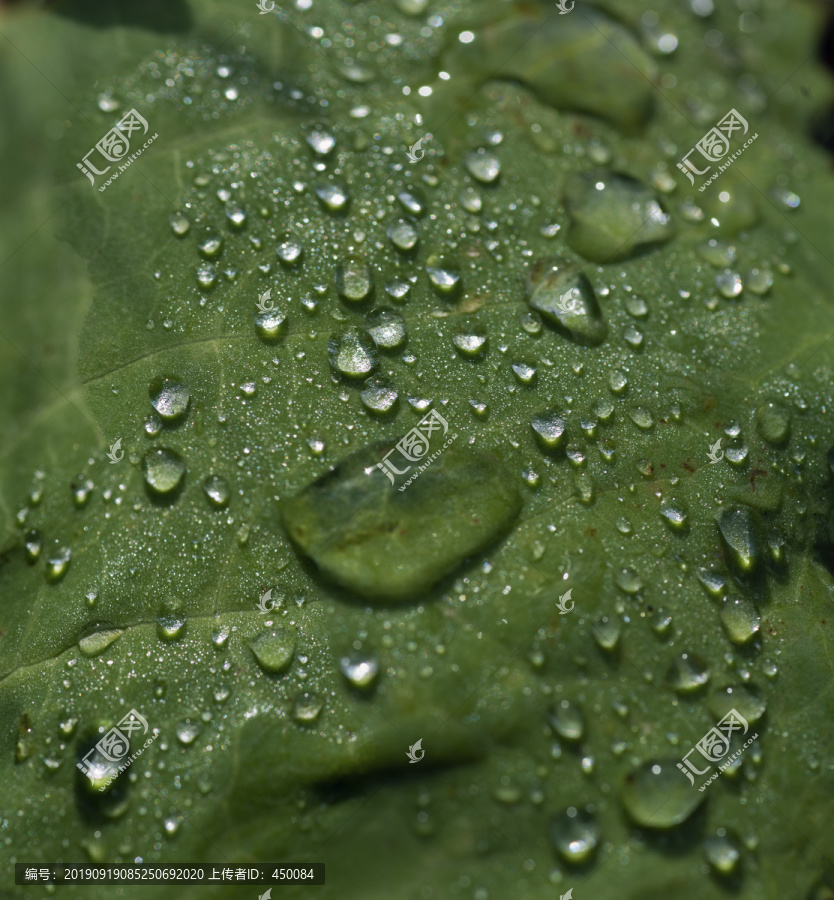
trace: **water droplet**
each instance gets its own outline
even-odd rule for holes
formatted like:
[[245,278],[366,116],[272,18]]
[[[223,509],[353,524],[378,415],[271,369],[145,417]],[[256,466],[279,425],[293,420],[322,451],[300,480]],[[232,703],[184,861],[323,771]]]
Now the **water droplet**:
[[696,249],[699,256],[715,268],[723,269],[732,265],[736,258],[736,248],[722,240],[715,239],[712,239],[699,245]]
[[724,828],[719,828],[716,835],[706,838],[703,843],[704,855],[711,868],[719,875],[726,876],[734,873],[740,859],[740,850],[728,836]]
[[287,316],[283,311],[276,308],[260,314],[257,314],[255,318],[255,328],[257,336],[266,342],[274,342],[279,339],[284,332],[287,321]]
[[722,601],[720,611],[721,622],[730,640],[737,645],[743,645],[752,639],[760,629],[760,616],[753,602],[745,597],[727,596]]
[[743,286],[749,291],[757,295],[762,296],[766,295],[770,290],[773,284],[773,273],[768,269],[753,268],[748,272]]
[[685,652],[676,656],[667,675],[667,681],[672,689],[683,694],[698,690],[709,681],[710,675],[707,664],[694,654]]
[[181,482],[186,470],[185,464],[181,457],[174,451],[162,448],[156,448],[148,451],[144,456],[142,465],[144,478],[148,486],[157,494],[167,494],[175,490]]
[[417,229],[408,221],[401,219],[389,225],[387,232],[389,238],[396,248],[404,252],[412,251],[420,238]]
[[203,489],[207,496],[211,505],[217,508],[224,508],[228,506],[230,498],[230,488],[228,483],[223,477],[216,475],[210,475],[203,481]]
[[459,197],[460,203],[464,210],[474,215],[480,212],[482,208],[482,200],[480,195],[474,187],[470,186],[465,186],[461,191]]
[[646,430],[652,428],[654,423],[652,414],[650,410],[640,407],[630,409],[628,413],[631,420],[640,428]]
[[362,654],[351,654],[340,659],[340,670],[351,685],[361,690],[368,690],[373,686],[378,676],[379,666],[375,658]]
[[582,810],[570,807],[552,818],[550,825],[550,839],[553,847],[566,862],[576,864],[585,862],[591,855],[598,844],[599,836],[599,827],[592,806]]
[[217,277],[217,272],[215,267],[208,263],[202,263],[197,270],[197,280],[199,285],[204,288],[210,288],[216,283]]
[[[751,725],[759,721],[767,710],[767,706],[758,689],[754,685],[729,686],[711,697],[709,705],[711,713],[719,720],[734,709]],[[741,737],[742,731],[737,735]]]
[[638,350],[642,347],[644,339],[641,331],[631,324],[625,327],[623,334],[623,339],[633,350]]
[[65,576],[69,566],[72,556],[71,549],[64,547],[59,547],[48,555],[46,561],[46,580],[51,583],[57,582]]
[[379,377],[372,377],[365,382],[360,393],[360,398],[364,407],[375,414],[383,415],[391,412],[395,409],[398,402],[398,394],[395,388],[386,379]]
[[83,508],[89,500],[94,487],[93,482],[79,474],[71,485],[73,504],[78,508]]
[[77,717],[69,717],[59,722],[58,729],[60,735],[65,738],[69,738],[73,736],[76,730],[79,721]]
[[181,744],[188,746],[194,743],[201,731],[201,726],[197,723],[193,723],[184,721],[177,724],[176,729],[176,735]]
[[32,529],[26,535],[24,544],[24,548],[27,560],[31,565],[39,559],[42,548],[42,538],[38,530]]
[[488,345],[488,337],[486,327],[476,320],[467,319],[456,324],[452,339],[453,344],[459,353],[465,357],[473,359],[479,358],[486,352]]
[[308,691],[304,691],[296,695],[293,703],[292,714],[295,721],[301,723],[307,723],[314,722],[318,717],[324,705],[324,700],[316,694]]
[[718,527],[729,560],[743,573],[752,573],[757,566],[761,555],[762,547],[761,528],[755,511],[745,506],[723,508],[717,518]]
[[621,635],[622,629],[621,623],[616,619],[605,616],[602,616],[592,628],[593,635],[598,645],[603,649],[609,651],[615,649],[619,641]]
[[577,742],[581,740],[584,734],[584,719],[581,711],[576,705],[565,699],[559,702],[548,715],[548,722],[556,733],[565,740],[569,742]]
[[[497,454],[480,453],[462,442],[451,441],[451,425],[432,417],[433,433],[409,447],[410,462],[396,449],[397,439],[385,440],[356,451],[296,495],[284,501],[284,524],[296,548],[312,557],[324,574],[362,597],[387,601],[417,597],[474,553],[484,549],[508,530],[522,506],[519,490]],[[424,470],[407,486],[405,481],[417,473],[422,459]],[[394,469],[391,474],[382,464],[387,458]],[[333,522],[344,523],[334,531]],[[427,459],[442,449],[435,459]]]
[[609,386],[613,393],[618,394],[624,393],[629,384],[627,374],[621,370],[614,370],[610,373],[609,380]]
[[301,262],[304,253],[304,249],[302,244],[290,234],[284,234],[278,240],[276,247],[276,253],[280,262],[284,265],[290,267],[294,266]]
[[459,271],[452,261],[440,255],[431,255],[427,261],[426,270],[431,286],[439,293],[445,295],[451,295],[459,289],[461,280]]
[[784,443],[790,435],[790,412],[785,406],[777,402],[767,402],[756,411],[756,424],[759,434],[769,443],[776,445]]
[[610,420],[614,412],[614,403],[608,398],[601,398],[596,400],[593,407],[593,414],[602,422],[606,422]]
[[173,421],[183,416],[187,409],[190,398],[189,389],[175,377],[166,377],[158,376],[151,381],[149,387],[149,394],[151,402],[159,416],[166,421]]
[[326,184],[316,188],[315,192],[325,208],[331,212],[339,212],[345,210],[349,202],[349,196],[345,188],[339,185],[333,184]]
[[602,263],[625,259],[654,244],[669,240],[675,232],[673,223],[655,195],[636,179],[604,170],[595,170],[569,179],[565,198],[571,221],[567,237],[570,246],[588,259]]
[[294,657],[296,645],[296,630],[294,626],[282,622],[270,629],[261,633],[248,643],[257,661],[263,670],[269,673],[276,674],[285,671],[290,665]]
[[97,631],[83,637],[79,641],[79,650],[84,656],[91,657],[97,656],[101,653],[124,633],[123,629],[107,629],[105,630]]
[[596,345],[602,342],[607,334],[607,326],[595,294],[584,272],[573,264],[559,257],[536,260],[528,270],[526,287],[528,304],[545,318],[546,322],[564,329],[571,338],[581,344]]
[[407,336],[405,320],[398,312],[393,309],[385,307],[379,307],[370,311],[365,319],[366,329],[377,346],[384,349],[397,349],[404,344]]
[[168,641],[173,641],[182,637],[185,631],[186,625],[186,620],[183,616],[175,614],[164,614],[157,617],[157,635],[161,640]]
[[636,318],[640,318],[645,317],[648,313],[648,307],[644,299],[630,294],[624,299],[624,307],[629,314]]
[[566,420],[560,413],[554,410],[546,410],[531,417],[531,426],[540,445],[545,449],[552,449],[561,445],[565,434],[566,426]]
[[335,280],[337,291],[343,299],[357,303],[366,300],[372,291],[374,282],[372,273],[370,268],[364,260],[359,259],[341,263],[337,266]]
[[350,328],[345,331],[332,335],[328,342],[327,349],[330,365],[335,371],[348,378],[361,378],[366,376],[376,368],[378,357],[378,350],[371,336],[364,331],[357,328]]
[[511,368],[518,382],[525,385],[530,385],[535,381],[537,369],[533,364],[524,361],[520,361],[512,364]]
[[643,588],[644,584],[643,580],[639,574],[632,568],[624,568],[620,569],[616,569],[614,573],[614,578],[615,582],[619,588],[629,595],[633,595],[637,593]]
[[323,130],[316,129],[307,134],[306,139],[307,143],[315,153],[320,156],[327,156],[334,149],[336,142],[335,138],[329,133]]
[[697,570],[696,575],[707,591],[713,597],[718,597],[722,595],[726,582],[726,578],[720,573],[713,570],[701,567]]
[[738,273],[728,269],[715,276],[715,284],[721,294],[728,299],[732,299],[740,295],[743,289],[743,283],[741,277]]
[[170,225],[174,234],[180,237],[185,236],[190,229],[190,225],[189,221],[181,212],[177,212],[170,218]]
[[705,793],[697,791],[676,767],[677,760],[647,761],[631,771],[625,780],[621,796],[625,809],[637,824],[656,829],[668,829],[680,824],[689,818],[705,797]]
[[686,512],[681,505],[667,502],[661,505],[660,514],[666,521],[672,530],[677,531],[682,531],[686,529],[688,522],[688,518]]
[[424,212],[424,205],[422,199],[413,193],[405,191],[399,193],[397,198],[405,210],[409,213],[415,216],[421,216]]
[[206,259],[214,259],[220,256],[223,248],[223,237],[215,235],[209,235],[198,243],[198,252]]
[[498,156],[482,148],[475,151],[467,154],[464,159],[464,166],[473,178],[484,184],[489,184],[495,182],[501,173],[501,165]]

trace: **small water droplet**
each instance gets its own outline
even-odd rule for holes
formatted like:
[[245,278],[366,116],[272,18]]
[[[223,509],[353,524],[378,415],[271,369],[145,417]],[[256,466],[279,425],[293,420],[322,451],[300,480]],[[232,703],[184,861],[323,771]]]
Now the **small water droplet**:
[[198,252],[206,259],[215,259],[220,256],[223,248],[223,237],[215,235],[210,235],[198,242]]
[[24,545],[27,560],[31,565],[39,559],[42,548],[42,538],[40,534],[37,530],[33,529],[26,534]]
[[727,834],[724,828],[719,828],[716,835],[706,838],[703,843],[704,855],[711,868],[718,874],[724,876],[732,874],[737,868],[740,858],[740,850]]
[[653,417],[651,411],[645,408],[637,407],[629,410],[629,416],[636,426],[645,430],[652,428],[654,423]]
[[170,226],[175,235],[182,237],[186,235],[190,229],[190,222],[181,212],[177,212],[170,218]]
[[699,256],[715,268],[723,269],[732,265],[735,261],[737,253],[735,247],[719,239],[712,239],[699,245],[696,250]]
[[614,573],[614,580],[618,587],[626,593],[630,595],[636,594],[644,587],[644,582],[640,575],[632,568],[616,569]]
[[756,426],[759,433],[767,442],[776,445],[784,443],[790,435],[790,412],[785,406],[777,402],[767,402],[758,409],[756,415]]
[[166,641],[173,641],[182,637],[185,631],[186,625],[186,620],[184,616],[173,614],[164,614],[157,617],[157,634],[160,639]]
[[383,415],[391,413],[396,408],[398,401],[398,394],[396,390],[386,379],[379,377],[372,377],[365,382],[360,393],[360,398],[364,407],[375,414]]
[[545,449],[552,449],[560,446],[563,441],[566,429],[566,420],[557,410],[546,410],[531,416],[531,426],[540,445]]
[[736,272],[727,269],[715,276],[715,284],[721,294],[728,299],[732,299],[739,296],[742,292],[743,288],[743,283],[740,275]]
[[686,529],[688,522],[687,513],[680,504],[668,502],[661,505],[660,514],[665,520],[671,529],[675,531],[682,531]]
[[343,299],[356,303],[366,300],[373,290],[374,279],[370,268],[364,260],[357,259],[341,263],[337,266],[335,280],[337,291]]
[[346,190],[343,186],[335,184],[326,184],[316,188],[315,191],[323,206],[330,212],[340,212],[345,210],[349,202],[349,196]]
[[287,320],[286,314],[281,310],[276,308],[263,313],[256,314],[255,321],[255,328],[257,336],[266,342],[274,342],[278,340],[285,331]]
[[527,362],[520,361],[512,364],[511,368],[518,382],[525,385],[531,385],[535,380],[537,371],[535,365]]
[[276,247],[276,253],[280,262],[285,266],[290,267],[294,266],[300,263],[303,257],[304,251],[303,245],[290,234],[284,234],[278,240]]
[[307,143],[315,153],[320,156],[327,156],[334,149],[336,142],[335,137],[326,131],[320,129],[316,129],[307,134],[306,139]]
[[609,651],[615,649],[619,641],[622,630],[622,625],[618,619],[602,616],[592,628],[593,635],[598,645],[603,649]]
[[578,706],[565,699],[555,706],[548,715],[548,721],[555,732],[566,741],[573,742],[580,741],[584,734],[584,719]]
[[176,729],[176,735],[181,744],[188,746],[194,743],[201,731],[201,726],[197,723],[193,723],[184,721],[177,724]]
[[377,346],[384,349],[397,349],[404,344],[407,336],[405,320],[396,310],[386,307],[379,307],[370,311],[366,317],[365,322],[367,331]]
[[421,216],[424,212],[424,204],[421,198],[410,192],[404,191],[399,193],[397,198],[405,210],[409,213],[415,216]]
[[718,528],[729,559],[744,575],[753,572],[757,567],[762,551],[761,527],[755,511],[749,507],[739,505],[734,507],[724,508],[717,517]]
[[420,238],[417,230],[411,222],[401,219],[388,226],[387,233],[389,238],[396,248],[404,252],[412,251]]
[[426,269],[430,284],[441,295],[451,295],[459,289],[461,282],[459,270],[451,260],[439,255],[433,255],[427,260]]
[[766,295],[770,290],[773,284],[773,273],[768,269],[753,268],[748,272],[744,282],[744,288],[757,295],[762,296]]

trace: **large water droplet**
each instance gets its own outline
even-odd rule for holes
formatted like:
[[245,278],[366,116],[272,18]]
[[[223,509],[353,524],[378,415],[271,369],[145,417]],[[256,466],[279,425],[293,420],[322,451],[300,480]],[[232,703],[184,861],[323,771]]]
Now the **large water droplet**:
[[296,630],[294,626],[283,623],[279,623],[267,631],[263,632],[250,641],[249,645],[262,669],[269,673],[280,673],[287,669],[292,662],[296,646]]
[[472,359],[480,358],[486,351],[488,344],[488,336],[486,327],[476,320],[467,319],[456,324],[452,339],[454,345],[458,352],[465,357]]
[[615,582],[619,588],[629,595],[633,595],[639,592],[643,588],[644,584],[642,577],[632,568],[623,568],[619,569],[615,569],[614,576]]
[[454,262],[450,259],[440,255],[431,255],[427,261],[426,270],[431,285],[439,294],[450,295],[454,293],[459,289],[461,282],[460,274]]
[[201,256],[207,259],[214,259],[220,256],[223,246],[223,239],[221,236],[211,235],[205,238],[198,243],[198,250]]
[[572,339],[582,344],[595,345],[601,343],[607,335],[607,326],[595,294],[584,272],[572,263],[559,257],[538,260],[530,266],[527,277],[527,303],[551,324],[562,327]]
[[149,387],[150,400],[156,411],[163,420],[174,421],[185,414],[190,400],[190,392],[186,385],[175,377],[166,377],[158,376],[151,381]]
[[414,225],[406,220],[400,219],[389,226],[387,232],[389,238],[396,248],[404,252],[413,250],[419,239],[418,232]]
[[684,652],[675,657],[667,675],[667,680],[672,689],[680,693],[687,693],[696,691],[708,683],[710,675],[709,670],[705,662],[692,653]]
[[276,247],[276,253],[280,262],[285,266],[290,267],[294,266],[300,263],[303,257],[304,251],[303,245],[292,235],[285,233],[278,240]]
[[178,640],[184,635],[187,621],[184,616],[173,613],[166,613],[157,617],[157,636],[162,640],[168,642]]
[[566,429],[566,420],[557,410],[546,410],[531,416],[531,426],[538,442],[545,449],[552,449],[562,445]]
[[292,715],[296,722],[305,724],[313,722],[317,719],[324,705],[324,700],[316,694],[308,691],[303,691],[296,696],[293,702]]
[[334,581],[364,597],[389,601],[419,596],[468,557],[488,546],[509,528],[520,509],[521,499],[514,481],[496,457],[453,442],[443,449],[452,436],[450,426],[440,417],[430,413],[434,432],[428,435],[425,424],[407,444],[408,460],[392,439],[358,450],[284,504],[284,522],[292,541]]
[[746,597],[730,596],[723,598],[719,614],[722,624],[729,638],[734,644],[741,645],[751,640],[760,629],[760,616],[753,602]]
[[163,448],[157,448],[147,451],[144,457],[142,465],[143,475],[147,484],[155,493],[164,495],[174,491],[179,485],[185,473],[186,467],[184,462],[176,451]]
[[263,313],[257,314],[255,320],[255,326],[256,334],[263,340],[267,342],[273,342],[279,339],[286,329],[287,318],[284,312],[276,308]]
[[602,170],[594,170],[572,178],[568,184],[565,197],[571,221],[567,237],[570,246],[587,258],[596,262],[611,262],[625,259],[654,244],[669,240],[675,232],[672,222],[654,193],[634,178]]
[[327,350],[330,364],[335,371],[348,378],[361,378],[366,376],[376,368],[378,357],[378,350],[375,343],[368,333],[357,328],[351,328],[337,334],[332,335],[328,341]]
[[344,211],[348,205],[349,201],[349,196],[346,190],[343,186],[335,184],[326,184],[316,188],[315,191],[325,209],[331,212],[337,212]]
[[327,156],[334,149],[336,142],[334,137],[329,133],[321,129],[315,129],[307,134],[306,139],[307,143],[315,153],[320,156]]
[[621,796],[625,809],[637,824],[656,829],[671,828],[685,821],[705,798],[705,794],[694,789],[687,778],[676,767],[677,760],[648,761],[637,767],[626,777]]

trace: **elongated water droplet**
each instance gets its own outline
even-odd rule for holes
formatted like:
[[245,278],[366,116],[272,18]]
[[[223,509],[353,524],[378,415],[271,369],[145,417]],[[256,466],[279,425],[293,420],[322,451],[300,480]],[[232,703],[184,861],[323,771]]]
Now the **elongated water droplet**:
[[342,298],[353,303],[358,303],[366,300],[373,290],[374,279],[370,268],[364,260],[351,260],[337,265],[335,282],[337,290]]
[[94,632],[84,637],[79,640],[79,649],[84,656],[91,657],[97,656],[101,653],[124,633],[123,629],[108,629]]
[[762,548],[761,526],[754,510],[744,505],[722,509],[717,518],[718,527],[729,560],[737,569],[746,574],[755,571],[761,556]]
[[42,538],[40,532],[35,529],[31,529],[27,534],[25,538],[24,548],[27,560],[30,564],[34,564],[39,559],[42,548]]
[[71,486],[73,503],[78,508],[83,508],[89,500],[94,487],[93,482],[81,476],[77,477]]
[[746,597],[730,596],[723,599],[720,610],[720,616],[721,622],[729,638],[734,644],[741,645],[746,643],[752,639],[760,629],[760,616],[753,602]]
[[72,557],[71,549],[64,547],[59,547],[48,555],[46,561],[46,568],[45,572],[47,582],[54,583],[60,581],[67,573]]

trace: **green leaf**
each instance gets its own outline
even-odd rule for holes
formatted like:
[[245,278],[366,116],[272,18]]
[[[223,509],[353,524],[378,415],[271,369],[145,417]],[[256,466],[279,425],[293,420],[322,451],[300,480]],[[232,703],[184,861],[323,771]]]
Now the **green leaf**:
[[[5,862],[327,863],[326,897],[551,897],[575,887],[576,897],[825,897],[832,878],[831,751],[832,444],[831,161],[807,136],[812,107],[831,85],[812,59],[814,11],[776,6],[755,14],[720,8],[704,19],[680,3],[656,3],[657,25],[625,3],[578,4],[566,17],[542,6],[324,2],[259,16],[257,5],[218,0],[154,9],[79,3],[4,12],[0,102],[10,138],[0,150],[12,181],[0,223],[4,252],[0,483],[0,708]],[[420,479],[395,496],[376,464],[433,409],[460,435]],[[732,768],[699,794],[675,765],[732,708],[758,736]],[[732,107],[758,136],[703,193],[674,164]],[[115,180],[90,184],[75,164],[132,108],[149,124],[130,152],[156,136]],[[155,739],[112,784],[75,766],[133,709]],[[159,898],[205,896],[205,886],[156,886]],[[128,897],[130,887],[86,886],[79,897]],[[661,34],[678,37],[674,55],[658,52]],[[407,751],[420,740],[425,756],[413,765]],[[420,160],[406,153],[429,134]],[[559,305],[573,286],[579,305]]]

